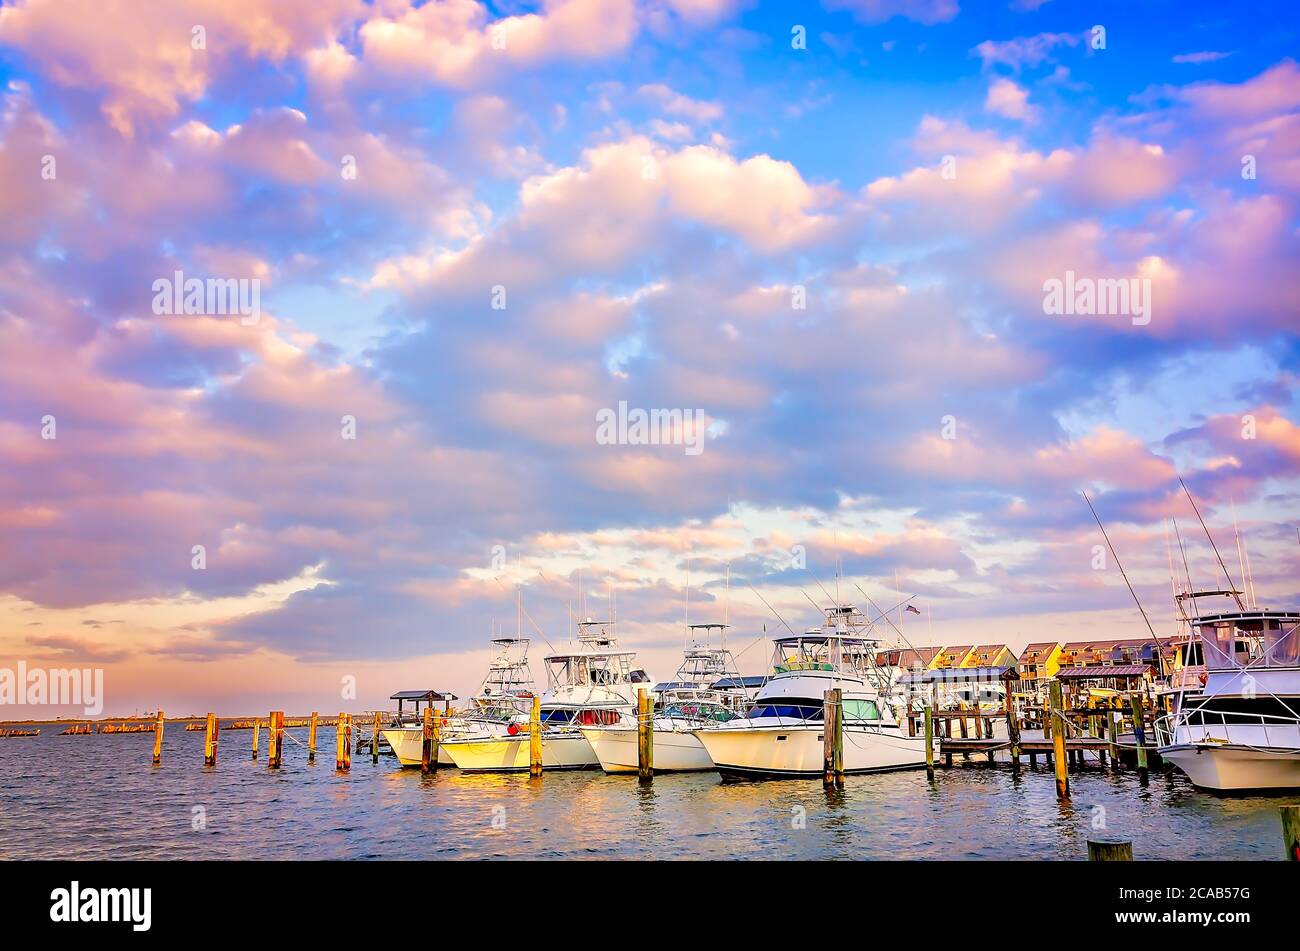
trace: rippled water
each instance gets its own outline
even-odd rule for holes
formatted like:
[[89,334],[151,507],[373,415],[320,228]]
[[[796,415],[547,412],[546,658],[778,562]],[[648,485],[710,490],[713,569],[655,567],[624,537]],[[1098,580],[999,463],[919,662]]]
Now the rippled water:
[[[267,769],[263,730],[261,760],[251,761],[251,731],[223,731],[217,769],[202,767],[203,734],[168,726],[162,768],[151,767],[152,734],[58,736],[54,726],[38,738],[0,739],[0,858],[164,859],[545,857],[1082,859],[1094,821],[1104,820],[1107,833],[1133,839],[1135,857],[1181,859],[1281,859],[1278,805],[1300,801],[1297,797],[1222,798],[1196,791],[1178,772],[1156,773],[1143,789],[1132,770],[1113,774],[1093,766],[1071,777],[1073,804],[1058,805],[1050,770],[1024,771],[1017,779],[1006,766],[968,765],[937,771],[933,785],[922,771],[848,778],[842,793],[826,793],[818,780],[724,783],[714,774],[664,775],[644,787],[633,777],[608,777],[597,771],[546,774],[539,782],[522,775],[470,775],[448,768],[428,777],[398,767],[392,757],[355,757],[350,775],[334,772],[334,731],[321,729],[317,765],[307,765],[305,746],[288,741],[282,770]],[[206,827],[193,829],[196,806],[202,809]],[[301,743],[307,731],[291,730]]]

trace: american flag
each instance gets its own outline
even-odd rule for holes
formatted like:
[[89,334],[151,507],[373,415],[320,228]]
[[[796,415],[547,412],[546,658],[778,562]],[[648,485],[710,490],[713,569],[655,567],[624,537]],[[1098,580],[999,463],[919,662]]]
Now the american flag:
[[908,603],[905,608],[905,612],[910,612],[918,615],[921,613],[918,608]]

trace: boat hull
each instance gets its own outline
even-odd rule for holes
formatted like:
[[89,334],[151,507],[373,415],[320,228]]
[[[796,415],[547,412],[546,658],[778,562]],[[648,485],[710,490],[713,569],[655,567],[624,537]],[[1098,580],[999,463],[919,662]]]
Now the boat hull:
[[1160,755],[1183,771],[1196,787],[1223,792],[1238,792],[1262,790],[1300,789],[1300,753],[1268,752],[1248,747],[1225,744],[1184,744],[1159,748]]
[[[451,740],[440,746],[440,752],[445,750],[457,767],[466,772],[501,772],[528,771],[530,767],[530,737],[526,732],[515,736],[487,737]],[[582,769],[597,767],[599,763],[590,745],[581,733],[544,736],[542,743],[543,768],[549,770]]]
[[[714,769],[713,762],[701,741],[691,733],[656,728],[653,732],[653,768],[656,773],[669,772],[710,771]],[[580,730],[588,741],[603,770],[611,774],[636,773],[639,768],[639,743],[638,730],[634,727],[609,726],[605,727],[585,727]]]
[[[824,757],[824,734],[821,724],[812,725],[733,727],[699,730],[696,734],[720,773],[725,777],[792,778],[820,777],[823,773]],[[925,765],[924,739],[905,736],[891,728],[859,728],[845,725],[843,748],[845,774],[861,774],[919,768]]]
[[[380,731],[389,745],[401,766],[406,768],[422,766],[423,756],[423,727],[414,729],[389,729]],[[440,743],[437,763],[441,766],[454,766],[454,763]]]

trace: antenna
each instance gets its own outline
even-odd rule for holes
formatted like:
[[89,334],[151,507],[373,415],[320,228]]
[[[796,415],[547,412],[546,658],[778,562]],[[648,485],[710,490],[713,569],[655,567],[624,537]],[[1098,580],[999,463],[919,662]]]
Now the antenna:
[[1224,575],[1228,582],[1228,588],[1233,594],[1233,598],[1240,610],[1245,610],[1244,606],[1221,556],[1204,520],[1197,507],[1194,499],[1180,476],[1179,481],[1210,542]]
[[1239,566],[1243,579],[1243,585],[1247,593],[1248,600],[1251,600],[1249,574],[1246,567],[1238,521],[1235,509],[1235,502],[1230,495],[1230,508],[1233,522],[1234,536],[1239,562]]
[[[1086,492],[1080,490],[1102,533],[1107,545],[1144,620],[1158,649],[1162,648],[1161,642],[1157,636],[1142,605],[1135,592],[1124,568]],[[1160,661],[1159,667],[1163,668],[1163,656],[1158,654]]]
[[[725,596],[724,601],[724,624],[729,624],[729,595],[731,562],[729,560],[727,564]],[[725,647],[725,632],[723,638]]]

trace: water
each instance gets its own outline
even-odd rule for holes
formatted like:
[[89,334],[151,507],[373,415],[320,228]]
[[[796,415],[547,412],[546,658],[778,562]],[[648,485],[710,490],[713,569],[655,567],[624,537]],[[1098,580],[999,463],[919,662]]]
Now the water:
[[1014,777],[1007,766],[970,765],[938,770],[932,786],[923,771],[848,778],[843,792],[826,793],[818,780],[724,783],[714,774],[663,775],[644,787],[633,777],[608,777],[597,771],[547,774],[539,783],[523,775],[468,775],[449,768],[427,777],[398,767],[394,758],[355,756],[350,775],[334,772],[334,730],[321,728],[317,765],[306,764],[305,730],[291,730],[281,771],[267,769],[265,730],[258,762],[251,761],[251,731],[223,731],[217,770],[202,767],[203,734],[168,725],[162,768],[151,767],[152,733],[61,737],[55,725],[36,738],[0,739],[0,858],[153,859],[693,858],[732,859],[820,858],[1081,859],[1094,822],[1105,820],[1105,833],[1131,839],[1138,859],[1281,859],[1279,805],[1300,802],[1298,796],[1223,798],[1196,791],[1179,772],[1155,773],[1144,790],[1131,769],[1113,775],[1094,766],[1071,776],[1072,805],[1057,804],[1051,772],[1043,768]]

